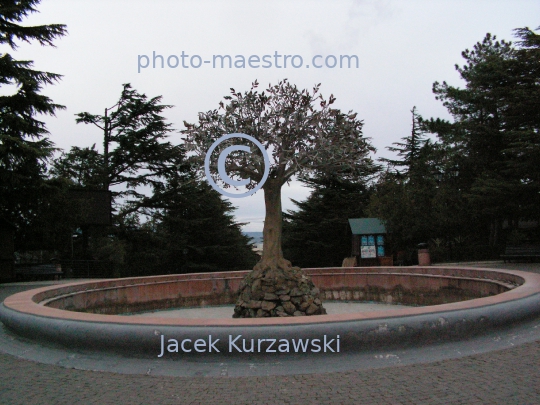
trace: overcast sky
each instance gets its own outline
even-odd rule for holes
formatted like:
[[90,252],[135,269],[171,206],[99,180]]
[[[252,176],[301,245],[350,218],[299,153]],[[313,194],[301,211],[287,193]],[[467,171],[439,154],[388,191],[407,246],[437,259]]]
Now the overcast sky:
[[[64,76],[59,84],[47,87],[43,93],[67,107],[54,118],[46,118],[51,140],[60,148],[92,146],[95,142],[101,151],[102,135],[97,128],[75,123],[75,114],[84,111],[100,114],[118,100],[123,83],[131,83],[134,88],[150,97],[162,95],[164,104],[175,105],[165,114],[176,130],[183,129],[183,121],[195,122],[199,111],[213,110],[232,87],[244,92],[256,78],[263,88],[286,77],[300,88],[310,88],[317,83],[322,83],[321,92],[327,97],[332,93],[337,99],[335,106],[345,111],[354,110],[365,123],[364,133],[378,150],[376,157],[388,155],[384,148],[410,132],[410,110],[415,105],[423,117],[448,117],[440,102],[435,100],[431,90],[434,81],[445,81],[458,86],[461,82],[453,65],[462,63],[461,52],[482,40],[487,31],[507,40],[513,40],[512,29],[520,27],[537,28],[540,24],[540,4],[539,0],[461,1],[457,0],[377,1],[232,1],[42,0],[37,13],[24,21],[25,25],[59,23],[67,25],[68,35],[54,42],[57,48],[23,45],[14,53],[15,59],[32,59],[37,69],[58,73]],[[244,231],[262,231],[264,212],[263,195],[261,190],[253,196],[235,200],[237,220],[250,223]],[[218,54],[245,55],[247,68],[213,68],[211,63],[195,68],[199,61],[193,54],[211,62]],[[359,68],[324,67],[324,60],[330,55],[358,55]],[[283,205],[286,210],[294,207],[288,198],[305,199],[310,191],[297,183],[283,188]],[[286,68],[275,67],[275,51],[280,55],[300,55],[303,61],[302,67],[294,68],[289,62]],[[252,55],[272,55],[272,68],[249,67],[247,60]],[[181,56],[183,51],[186,67],[168,68],[166,59],[171,55]],[[150,63],[147,69],[138,69],[138,60],[146,61],[138,55],[149,55]],[[152,68],[152,53],[164,56],[165,68],[157,58],[156,68]],[[315,55],[323,55],[315,62],[323,64],[322,68],[307,67]],[[174,143],[180,141],[180,135],[174,132],[169,139]],[[175,57],[168,60],[174,66]]]

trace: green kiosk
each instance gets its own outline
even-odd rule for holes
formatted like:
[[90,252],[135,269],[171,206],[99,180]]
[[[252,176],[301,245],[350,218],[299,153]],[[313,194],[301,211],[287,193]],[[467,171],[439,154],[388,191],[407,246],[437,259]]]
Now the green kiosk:
[[388,252],[386,246],[387,234],[385,226],[379,218],[354,218],[348,220],[352,231],[352,256],[356,257],[358,266],[393,266],[393,258],[391,252]]

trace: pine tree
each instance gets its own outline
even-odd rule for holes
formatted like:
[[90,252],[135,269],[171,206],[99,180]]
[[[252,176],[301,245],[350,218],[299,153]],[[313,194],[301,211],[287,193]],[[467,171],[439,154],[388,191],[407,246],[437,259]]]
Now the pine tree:
[[73,146],[69,152],[63,152],[61,156],[54,162],[50,170],[50,174],[55,177],[66,179],[70,185],[80,188],[85,188],[98,189],[102,187],[103,177],[103,157],[96,148],[95,144],[91,147],[86,147],[82,148]]
[[168,273],[211,272],[229,270],[247,270],[255,264],[257,255],[252,251],[249,240],[241,231],[242,224],[234,221],[233,213],[234,207],[206,183],[198,179],[193,172],[179,172],[166,180],[146,202],[145,214],[153,220],[139,229],[146,232],[137,237],[139,242],[131,243],[129,247],[129,260],[131,264],[126,267],[131,270],[141,267],[141,263],[147,263],[152,256],[155,263],[146,267],[153,268],[156,274]]
[[[30,224],[39,210],[38,206],[41,202],[41,191],[46,185],[46,162],[51,157],[54,150],[53,144],[47,137],[48,132],[44,123],[36,117],[41,114],[54,115],[56,110],[65,108],[40,93],[43,86],[57,82],[61,76],[57,74],[32,69],[33,62],[15,60],[10,53],[4,53],[0,58],[0,87],[9,86],[14,89],[13,94],[0,96],[0,215],[17,225],[19,229]],[[37,26],[23,26],[19,24],[25,17],[36,11],[37,0],[17,1],[0,1],[0,44],[7,44],[12,50],[16,50],[18,41],[29,42],[37,41],[41,45],[53,45],[53,40],[66,34],[65,26],[57,24]]]
[[482,173],[499,173],[507,156],[502,152],[508,145],[508,140],[505,136],[506,122],[504,113],[509,107],[508,92],[514,85],[514,78],[507,74],[514,55],[514,50],[510,42],[498,41],[495,36],[487,34],[483,41],[476,43],[472,50],[465,50],[462,55],[466,62],[463,66],[456,65],[456,69],[466,84],[465,88],[459,88],[443,83],[434,82],[433,89],[436,99],[441,100],[455,120],[451,123],[431,120],[425,123],[432,133],[436,133],[444,144],[452,147],[455,153],[463,156],[460,168],[461,174],[472,178]]
[[161,104],[161,96],[149,98],[133,89],[130,84],[124,84],[120,98],[114,106],[105,109],[103,115],[96,115],[85,112],[77,114],[76,123],[93,124],[103,132],[103,153],[99,153],[95,148],[73,148],[61,158],[55,169],[55,173],[73,180],[84,186],[97,187],[108,190],[114,186],[121,186],[122,190],[115,189],[112,194],[117,203],[118,215],[125,216],[137,211],[144,205],[145,195],[140,191],[139,186],[149,186],[153,188],[160,185],[167,175],[176,171],[179,165],[183,164],[185,153],[182,147],[173,145],[165,139],[173,130],[161,113],[172,106]]
[[[390,167],[395,169],[398,174],[403,176],[409,178],[421,171],[422,159],[426,157],[427,150],[430,146],[429,140],[426,140],[421,116],[417,112],[415,107],[411,110],[412,118],[411,135],[401,138],[403,142],[396,142],[392,144],[396,146],[387,147],[388,150],[397,154],[401,159],[399,160],[383,158],[379,160],[387,163]],[[396,168],[404,167],[402,171]]]
[[437,182],[442,175],[441,162],[441,152],[438,146],[426,138],[426,130],[423,120],[414,107],[411,111],[412,117],[411,134],[400,139],[404,142],[397,142],[387,149],[397,154],[398,159],[380,159],[388,165],[380,177],[371,196],[371,201],[367,210],[370,216],[382,219],[385,223],[387,229],[392,236],[392,249],[397,251],[402,250],[413,249],[418,243],[427,241],[434,233],[434,224],[432,217],[434,211],[433,199],[437,192]]
[[538,216],[538,188],[532,180],[538,171],[536,162],[538,157],[538,110],[538,82],[540,61],[537,49],[537,36],[528,29],[521,29],[516,32],[522,36],[522,50],[517,50],[510,42],[497,40],[495,36],[488,34],[470,50],[466,50],[461,54],[467,63],[455,67],[466,84],[464,88],[457,88],[444,83],[434,83],[433,91],[454,118],[453,122],[431,119],[426,125],[432,133],[436,133],[445,149],[459,169],[459,178],[455,185],[464,193],[470,208],[469,216],[485,229],[484,233],[491,246],[498,246],[503,222],[516,223],[520,218]]
[[333,267],[340,266],[344,258],[350,256],[351,250],[351,231],[349,226],[348,219],[366,217],[365,212],[369,199],[369,190],[363,182],[355,182],[330,175],[302,181],[313,190],[305,201],[292,200],[298,209],[284,214],[284,254],[301,267]]
[[515,30],[516,35],[520,39],[510,71],[515,80],[515,85],[510,89],[508,97],[511,101],[508,109],[505,113],[508,129],[509,147],[508,152],[511,158],[508,164],[509,169],[519,181],[521,190],[520,213],[522,218],[540,221],[540,212],[538,208],[540,204],[540,70],[540,35],[526,27]]

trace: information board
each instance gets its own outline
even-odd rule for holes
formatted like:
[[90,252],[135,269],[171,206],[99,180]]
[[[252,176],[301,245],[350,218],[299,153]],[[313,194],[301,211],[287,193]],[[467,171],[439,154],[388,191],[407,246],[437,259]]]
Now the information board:
[[377,257],[376,252],[376,247],[374,246],[362,246],[361,249],[361,258],[375,258]]

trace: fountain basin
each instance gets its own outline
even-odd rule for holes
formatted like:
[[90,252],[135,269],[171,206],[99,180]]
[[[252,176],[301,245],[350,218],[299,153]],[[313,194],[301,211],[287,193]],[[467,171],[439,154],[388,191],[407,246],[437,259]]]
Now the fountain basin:
[[[189,274],[91,281],[48,287],[22,292],[8,297],[0,308],[0,320],[16,334],[44,343],[79,349],[127,354],[131,356],[155,358],[160,354],[163,339],[190,340],[218,340],[217,351],[165,353],[163,357],[173,359],[179,356],[278,356],[286,353],[264,351],[271,339],[291,341],[301,339],[339,339],[339,353],[347,353],[460,339],[531,318],[540,314],[540,275],[520,271],[430,266],[423,267],[323,268],[305,269],[326,299],[350,301],[377,301],[421,306],[385,311],[303,317],[232,319],[196,319],[132,316],[123,316],[119,314],[163,309],[184,306],[233,304],[239,283],[248,271]],[[244,340],[263,340],[260,352],[247,353],[230,347],[230,339],[239,335]],[[332,349],[336,350],[335,340]]]

